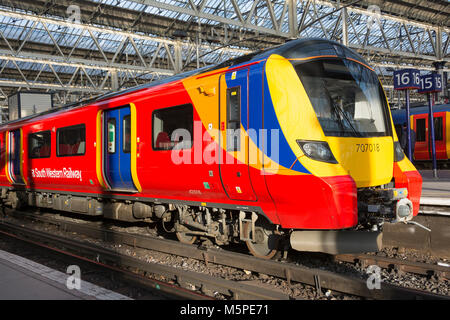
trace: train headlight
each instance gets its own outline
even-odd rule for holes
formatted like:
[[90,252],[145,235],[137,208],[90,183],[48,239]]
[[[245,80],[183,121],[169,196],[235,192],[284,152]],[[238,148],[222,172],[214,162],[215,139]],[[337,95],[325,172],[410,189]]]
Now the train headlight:
[[405,155],[401,146],[399,142],[397,141],[395,142],[394,143],[394,162],[398,162],[403,160],[405,157]]
[[327,162],[332,163],[338,163],[335,158],[327,142],[319,141],[311,141],[297,140],[297,142],[300,147],[305,155],[310,158],[319,161]]

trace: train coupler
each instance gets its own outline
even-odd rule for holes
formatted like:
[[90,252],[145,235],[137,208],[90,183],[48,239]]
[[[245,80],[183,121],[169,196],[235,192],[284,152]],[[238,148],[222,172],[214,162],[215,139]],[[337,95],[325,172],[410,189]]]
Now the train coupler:
[[369,222],[369,225],[374,223],[379,224],[383,222],[387,222],[394,223],[410,221],[413,217],[413,203],[407,198],[408,194],[407,188],[366,188],[358,191],[358,208],[360,223],[364,224]]

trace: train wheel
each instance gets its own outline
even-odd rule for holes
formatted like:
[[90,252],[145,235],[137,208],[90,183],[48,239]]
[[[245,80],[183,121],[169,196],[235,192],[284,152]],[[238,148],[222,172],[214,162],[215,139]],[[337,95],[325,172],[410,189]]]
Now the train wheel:
[[193,235],[189,235],[185,233],[180,232],[176,232],[176,236],[180,242],[187,244],[192,244],[197,240],[197,236]]
[[[251,240],[246,241],[246,244],[251,254],[256,257],[264,259],[271,259],[275,257],[279,251],[279,245],[280,237],[277,233],[274,227],[262,219],[257,219],[255,227],[255,243]],[[246,223],[244,227],[244,233],[245,237],[251,239],[252,237],[252,229],[250,223]]]

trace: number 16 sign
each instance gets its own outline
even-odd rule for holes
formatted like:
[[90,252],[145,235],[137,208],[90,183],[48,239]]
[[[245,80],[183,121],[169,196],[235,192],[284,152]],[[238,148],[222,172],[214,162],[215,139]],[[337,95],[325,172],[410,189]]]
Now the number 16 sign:
[[420,73],[418,70],[414,69],[404,69],[400,70],[394,71],[394,88],[395,90],[399,90],[416,89],[420,88]]

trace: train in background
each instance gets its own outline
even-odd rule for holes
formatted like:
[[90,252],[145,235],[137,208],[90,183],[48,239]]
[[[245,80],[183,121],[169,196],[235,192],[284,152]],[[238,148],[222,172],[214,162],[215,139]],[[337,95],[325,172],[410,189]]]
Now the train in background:
[[[424,164],[428,162],[432,159],[431,143],[431,132],[429,129],[429,106],[423,106],[421,107],[415,107],[410,109],[410,118],[411,128],[416,132],[416,140],[413,157],[417,164]],[[436,158],[440,166],[448,166],[450,157],[450,104],[433,105],[435,138]],[[397,134],[400,138],[403,133],[402,128],[403,124],[406,124],[406,110],[403,109],[391,111]]]
[[213,241],[218,245],[244,242],[252,254],[261,258],[272,258],[282,249],[323,252],[331,254],[374,251],[380,249],[383,223],[409,222],[418,214],[422,183],[421,176],[404,154],[399,143],[383,88],[375,72],[361,56],[339,43],[321,39],[298,39],[280,46],[134,88],[104,95],[92,100],[0,125],[0,182],[2,205],[18,208],[26,206],[45,208],[130,222],[157,222],[184,243],[194,243],[198,238]]

